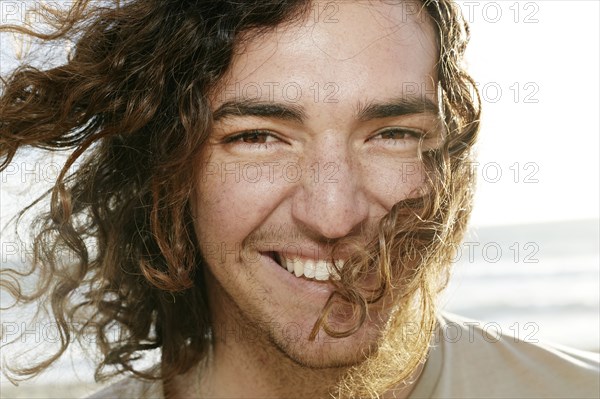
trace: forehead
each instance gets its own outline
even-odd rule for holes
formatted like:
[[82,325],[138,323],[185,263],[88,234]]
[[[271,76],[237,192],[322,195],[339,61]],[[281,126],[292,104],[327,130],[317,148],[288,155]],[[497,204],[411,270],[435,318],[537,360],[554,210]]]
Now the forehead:
[[312,8],[301,21],[279,26],[272,30],[258,34],[251,32],[246,33],[236,49],[234,58],[213,100],[214,106],[236,98],[256,98],[266,101],[288,101],[301,103],[305,107],[324,102],[329,95],[331,102],[336,104],[353,101],[365,102],[384,97],[396,97],[407,92],[435,99],[437,48],[435,30],[431,21],[416,2],[398,2],[392,5],[382,1],[359,1],[314,2]]

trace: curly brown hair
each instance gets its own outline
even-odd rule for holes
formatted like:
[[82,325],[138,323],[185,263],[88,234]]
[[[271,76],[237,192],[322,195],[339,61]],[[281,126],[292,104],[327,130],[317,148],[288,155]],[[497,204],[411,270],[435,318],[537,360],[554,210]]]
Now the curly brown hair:
[[[103,357],[95,373],[98,380],[126,370],[144,378],[169,378],[187,371],[206,356],[210,343],[211,324],[203,274],[202,254],[198,251],[189,201],[199,169],[194,161],[210,132],[212,118],[207,94],[217,86],[231,62],[235,47],[248,31],[260,33],[303,17],[312,6],[309,0],[195,0],[139,0],[94,6],[89,0],[77,0],[68,12],[50,11],[52,30],[49,34],[14,25],[0,25],[0,32],[13,31],[51,43],[64,39],[76,43],[65,64],[44,71],[24,63],[2,79],[0,98],[0,170],[5,170],[21,147],[72,151],[50,192],[50,211],[38,216],[32,229],[34,248],[30,271],[2,269],[0,285],[17,299],[16,305],[47,299],[61,336],[60,350],[30,367],[10,369],[15,377],[35,375],[61,357],[75,335],[76,339],[92,333]],[[422,0],[420,9],[435,25],[438,36],[438,90],[445,124],[443,145],[420,154],[427,171],[427,195],[398,202],[380,224],[378,237],[352,259],[353,267],[342,270],[337,293],[341,298],[358,305],[363,315],[366,307],[397,287],[402,287],[402,303],[413,304],[400,312],[415,312],[421,330],[402,368],[379,376],[379,385],[367,386],[366,377],[357,383],[368,393],[406,377],[424,357],[435,323],[434,298],[445,285],[456,246],[462,239],[470,212],[474,183],[469,163],[479,128],[479,97],[472,79],[461,64],[469,34],[468,27],[452,0]],[[356,271],[377,265],[381,284],[369,297],[356,288]],[[160,348],[163,366],[159,374],[136,368],[133,363],[141,353]],[[39,284],[33,292],[25,292],[18,283],[19,276],[39,272]],[[355,331],[335,332],[327,327],[328,302],[313,332],[321,328],[332,336],[345,336]],[[401,259],[416,260],[416,267],[403,268]],[[61,256],[67,250],[75,256],[67,261]],[[105,373],[106,366],[117,366],[117,372]],[[31,206],[20,212],[18,221]]]

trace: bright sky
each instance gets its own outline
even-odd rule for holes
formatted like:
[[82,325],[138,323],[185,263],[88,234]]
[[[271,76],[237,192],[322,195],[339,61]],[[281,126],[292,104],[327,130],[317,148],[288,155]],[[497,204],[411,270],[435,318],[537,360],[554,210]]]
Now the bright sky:
[[[464,15],[472,24],[472,41],[468,53],[470,70],[482,90],[484,111],[479,149],[479,165],[475,166],[479,181],[472,223],[476,225],[510,224],[599,217],[599,108],[599,1],[506,1],[461,1]],[[0,176],[2,187],[0,202],[0,222],[13,212],[14,205],[24,205],[22,180]],[[4,39],[0,53],[0,70],[10,69],[9,49]],[[2,19],[7,15],[6,3],[2,1]],[[49,169],[41,172],[50,177],[54,171]]]
[[599,217],[599,75],[599,1],[532,1],[461,1],[464,14],[472,24],[472,42],[468,51],[469,69],[484,91],[481,139],[479,145],[479,185],[472,222],[476,225],[506,224]]

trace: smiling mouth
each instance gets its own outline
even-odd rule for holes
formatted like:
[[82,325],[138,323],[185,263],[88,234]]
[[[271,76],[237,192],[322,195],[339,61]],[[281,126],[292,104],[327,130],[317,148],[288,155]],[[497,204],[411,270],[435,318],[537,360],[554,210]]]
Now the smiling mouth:
[[[296,258],[289,258],[277,252],[272,251],[265,254],[276,262],[279,266],[298,277],[304,277],[308,279],[322,281],[333,279],[339,279],[338,274],[332,262],[331,261],[294,257]],[[340,270],[343,266],[344,262],[343,260],[335,260],[335,264]]]

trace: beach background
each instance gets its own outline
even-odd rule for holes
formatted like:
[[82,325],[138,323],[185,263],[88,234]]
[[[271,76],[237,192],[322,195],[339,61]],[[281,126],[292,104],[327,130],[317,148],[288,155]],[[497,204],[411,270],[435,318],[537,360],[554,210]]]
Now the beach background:
[[[439,301],[444,309],[482,322],[506,335],[530,341],[548,341],[597,352],[600,346],[599,196],[600,166],[599,118],[600,3],[596,1],[459,1],[473,34],[467,57],[470,70],[482,92],[482,131],[478,146],[478,164],[473,165],[479,181],[471,227],[455,261],[453,277]],[[0,398],[71,398],[82,397],[100,388],[93,381],[93,366],[79,349],[75,348],[52,368],[37,378],[14,387],[0,375]],[[24,152],[17,157],[0,177],[0,225],[4,225],[20,206],[25,205],[50,186],[62,161],[61,156]],[[0,73],[5,74],[15,67],[15,54],[28,52],[29,44],[6,34],[0,34]],[[0,23],[27,23],[26,6],[40,6],[41,1],[0,1]],[[0,311],[1,339],[5,343],[30,316],[32,309]],[[33,350],[30,356],[45,342],[56,338],[41,324],[32,328],[26,339],[14,346]],[[19,261],[20,250],[13,251],[14,238],[4,231],[0,239],[1,268],[15,266]],[[0,348],[0,363],[11,355],[12,349]],[[6,292],[0,292],[0,306],[11,302]],[[68,1],[45,1],[64,8]],[[57,54],[53,64],[61,64],[61,55]]]

